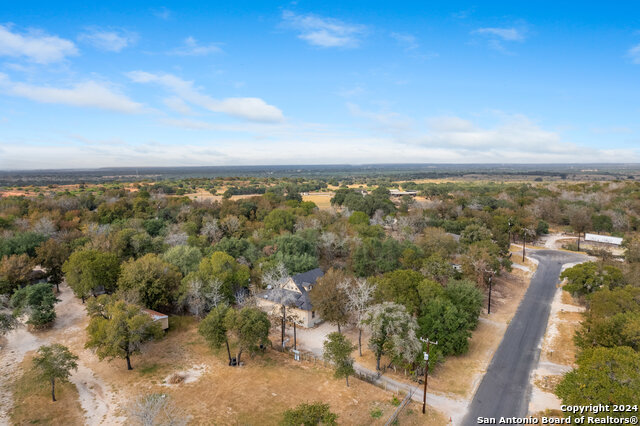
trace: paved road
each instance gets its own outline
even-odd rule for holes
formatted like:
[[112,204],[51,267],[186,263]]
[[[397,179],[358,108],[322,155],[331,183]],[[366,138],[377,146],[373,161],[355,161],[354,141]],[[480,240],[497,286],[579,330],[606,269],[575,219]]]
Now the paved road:
[[463,422],[464,425],[476,425],[478,417],[513,417],[522,417],[527,415],[531,389],[529,385],[531,371],[539,356],[541,340],[546,328],[551,306],[562,265],[587,260],[586,256],[573,253],[551,250],[531,250],[527,252],[529,256],[538,260],[539,264],[536,272],[532,278],[530,285],[495,354],[483,379],[478,388]]

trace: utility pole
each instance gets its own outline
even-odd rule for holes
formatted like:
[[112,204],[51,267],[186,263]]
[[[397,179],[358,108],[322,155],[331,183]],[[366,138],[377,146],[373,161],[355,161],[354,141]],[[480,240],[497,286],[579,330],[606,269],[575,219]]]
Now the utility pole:
[[526,234],[527,236],[526,230],[523,230],[523,250],[522,261],[525,262],[525,258],[526,244]]
[[491,303],[492,285],[493,274],[492,273],[489,277],[489,288],[488,307],[488,314],[490,314]]
[[426,412],[426,404],[427,386],[428,380],[429,362],[429,358],[430,344],[432,343],[437,346],[438,342],[437,341],[433,342],[429,340],[429,338],[424,339],[423,337],[419,339],[427,344],[427,350],[424,354],[425,364],[425,378],[424,385],[423,402],[422,413],[425,414]]

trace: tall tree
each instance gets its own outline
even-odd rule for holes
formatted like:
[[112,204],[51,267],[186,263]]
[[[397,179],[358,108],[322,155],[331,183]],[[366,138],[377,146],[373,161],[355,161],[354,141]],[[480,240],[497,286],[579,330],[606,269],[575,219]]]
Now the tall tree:
[[589,210],[583,207],[579,206],[575,206],[570,209],[568,213],[569,217],[569,223],[572,228],[577,234],[578,238],[577,242],[577,246],[578,252],[580,249],[580,242],[581,234],[585,232],[591,225],[591,218]]
[[236,338],[237,354],[236,361],[240,365],[241,354],[246,351],[251,354],[256,353],[259,349],[260,345],[267,345],[269,341],[268,336],[270,326],[270,322],[266,313],[257,308],[249,307],[245,307],[238,310],[230,310],[226,317],[227,325],[228,329],[232,331]]
[[[640,356],[631,347],[621,347],[588,349],[581,353],[576,362],[578,368],[566,374],[556,388],[556,393],[562,400],[563,404],[585,406],[592,404],[596,405],[605,402],[618,405],[637,405],[640,392]],[[604,411],[597,413],[590,413],[595,417],[634,417],[636,413],[622,410],[617,412]]]
[[561,279],[567,279],[567,283],[564,287],[565,290],[575,294],[583,296],[594,292],[602,288],[612,289],[624,285],[624,277],[622,271],[616,267],[607,265],[601,266],[593,262],[585,262],[567,269],[560,274]]
[[160,338],[162,334],[161,326],[148,315],[142,312],[140,307],[118,300],[111,296],[103,295],[90,301],[88,311],[92,317],[87,328],[88,335],[87,348],[95,348],[99,359],[125,358],[127,362],[127,369],[132,370],[130,358],[133,354],[140,353],[143,344],[150,340]]
[[107,292],[112,292],[116,289],[116,285],[120,269],[120,262],[115,254],[103,252],[96,250],[83,250],[72,253],[68,260],[64,263],[62,269],[65,275],[67,282],[76,296],[81,298],[84,303],[85,298],[102,286]]
[[371,331],[371,336],[369,342],[369,346],[376,356],[376,369],[380,371],[380,362],[382,355],[387,354],[397,358],[402,358],[407,361],[412,361],[415,357],[421,346],[420,342],[416,336],[417,324],[414,318],[408,314],[404,306],[389,301],[369,307],[361,323],[367,326]]
[[313,287],[309,294],[314,310],[319,313],[321,318],[337,326],[339,334],[341,331],[341,324],[345,324],[348,320],[349,316],[347,305],[348,301],[348,297],[344,288],[341,284],[345,281],[346,277],[343,271],[337,269],[331,268],[321,277]]
[[67,347],[57,343],[47,346],[41,346],[33,360],[34,366],[38,372],[38,376],[43,380],[51,383],[51,391],[52,401],[56,402],[55,393],[55,383],[56,379],[62,382],[68,381],[71,371],[77,369],[77,363],[78,357],[70,352]]
[[229,361],[229,365],[231,365],[231,356],[228,338],[228,329],[229,321],[226,319],[231,309],[226,305],[220,305],[210,311],[208,315],[200,322],[198,330],[212,349],[219,349],[223,343],[226,345]]
[[51,238],[46,241],[36,248],[37,260],[46,270],[49,283],[55,284],[58,292],[59,292],[59,285],[63,279],[63,272],[62,268],[64,263],[69,258],[70,252],[67,245]]
[[355,372],[353,365],[355,360],[351,357],[351,353],[356,347],[343,335],[340,333],[334,332],[329,334],[323,344],[324,349],[323,354],[325,359],[334,365],[336,378],[340,378],[344,377],[346,380],[347,388],[349,385],[349,376],[354,374]]
[[217,279],[222,283],[221,291],[226,300],[230,303],[234,303],[236,290],[248,287],[250,275],[248,266],[240,264],[232,257],[226,253],[217,251],[210,256],[203,259],[200,264],[198,272],[202,279],[208,280]]
[[11,299],[11,304],[14,309],[14,315],[18,316],[26,312],[29,317],[27,323],[37,328],[42,328],[47,326],[55,320],[56,316],[54,305],[59,301],[54,294],[51,285],[45,282],[21,288],[14,293]]
[[140,301],[145,307],[156,310],[166,310],[171,308],[177,299],[182,276],[177,267],[164,261],[155,254],[148,254],[138,259],[126,262],[123,266],[118,282],[119,288],[123,290],[133,290],[138,292]]
[[358,328],[358,343],[359,355],[362,356],[362,327],[361,323],[367,309],[373,300],[374,293],[376,288],[375,284],[363,278],[359,278],[354,281],[343,281],[342,287],[347,296],[347,309],[353,316]]

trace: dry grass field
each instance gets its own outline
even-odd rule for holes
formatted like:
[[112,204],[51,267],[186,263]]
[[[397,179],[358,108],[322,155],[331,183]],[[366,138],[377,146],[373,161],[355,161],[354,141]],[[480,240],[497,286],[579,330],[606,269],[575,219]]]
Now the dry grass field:
[[[134,371],[127,371],[124,360],[101,361],[90,351],[83,348],[87,318],[79,313],[83,308],[79,301],[71,300],[58,319],[66,322],[66,316],[73,312],[72,333],[67,333],[63,330],[51,337],[68,346],[72,352],[80,356],[80,362],[92,372],[91,376],[104,386],[93,395],[113,411],[111,418],[125,417],[130,403],[138,396],[151,393],[166,393],[191,419],[192,424],[213,424],[274,425],[278,423],[284,410],[305,402],[323,401],[330,404],[332,411],[338,414],[340,423],[349,425],[382,424],[396,408],[392,403],[392,394],[367,383],[352,378],[348,388],[343,379],[334,379],[332,370],[318,365],[297,362],[273,349],[255,357],[243,356],[246,365],[238,368],[227,367],[225,350],[212,353],[197,332],[197,322],[191,318],[172,317],[171,329],[161,341],[148,344],[143,354],[132,357]],[[60,388],[60,403],[49,403],[48,388],[36,389],[26,360],[23,364],[24,373],[14,386],[15,405],[12,415],[17,425],[35,421],[47,424],[82,424],[83,414],[78,401],[78,392],[72,383]],[[422,417],[408,412],[402,424],[424,424]],[[177,373],[186,379],[179,384],[168,384],[168,378]],[[433,414],[430,418],[437,424],[441,424]],[[381,413],[375,419],[371,413]]]
[[84,425],[82,409],[78,400],[78,391],[73,383],[66,383],[56,382],[56,402],[51,401],[50,383],[39,381],[32,365],[33,354],[28,354],[22,362],[19,367],[22,372],[13,384],[12,388],[14,399],[14,406],[11,412],[11,422],[16,425],[35,424],[68,425]]
[[316,204],[320,210],[326,210],[332,208],[330,201],[333,196],[333,193],[311,193],[308,195],[303,195],[302,197],[303,201],[310,201]]

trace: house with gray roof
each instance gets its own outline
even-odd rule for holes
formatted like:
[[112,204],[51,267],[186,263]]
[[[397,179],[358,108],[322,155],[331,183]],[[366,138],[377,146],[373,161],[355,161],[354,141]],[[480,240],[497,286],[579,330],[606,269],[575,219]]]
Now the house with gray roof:
[[287,309],[287,315],[295,318],[295,322],[299,325],[306,328],[310,328],[322,321],[314,310],[309,295],[309,293],[316,284],[318,279],[325,274],[319,267],[312,270],[289,277],[286,281],[276,288],[269,288],[257,294],[258,307],[267,313],[276,315],[280,314],[283,304]]

